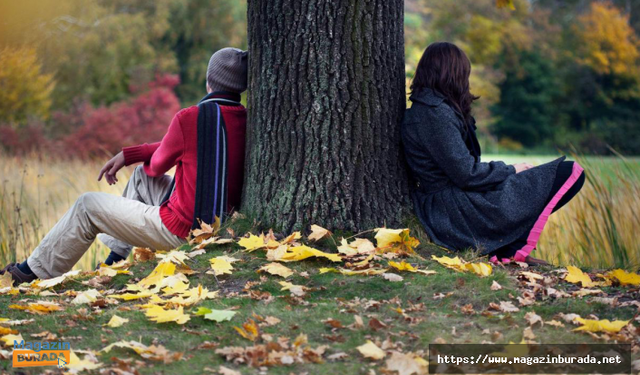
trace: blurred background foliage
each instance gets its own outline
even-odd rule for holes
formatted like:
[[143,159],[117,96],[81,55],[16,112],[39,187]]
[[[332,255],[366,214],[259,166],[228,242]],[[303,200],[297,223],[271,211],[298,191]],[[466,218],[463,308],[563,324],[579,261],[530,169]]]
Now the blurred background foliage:
[[[175,109],[195,103],[204,93],[206,63],[212,52],[226,46],[246,47],[246,1],[212,0],[84,0],[42,0],[21,2],[3,1],[0,5],[0,143],[5,151],[18,154],[40,149],[62,155],[88,157],[112,153],[124,145],[160,139]],[[473,92],[481,97],[474,109],[484,150],[490,153],[550,153],[573,146],[582,153],[609,154],[612,148],[624,154],[640,154],[640,2],[633,0],[514,0],[515,10],[496,7],[496,0],[405,0],[406,73],[409,84],[420,56],[429,43],[442,40],[454,42],[466,51],[473,64],[471,81]]]

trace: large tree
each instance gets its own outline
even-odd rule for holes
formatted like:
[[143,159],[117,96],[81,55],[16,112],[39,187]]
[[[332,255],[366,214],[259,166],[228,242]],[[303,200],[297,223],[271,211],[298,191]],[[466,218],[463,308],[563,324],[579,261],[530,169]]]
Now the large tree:
[[248,36],[250,53],[248,106],[249,110],[247,169],[242,208],[266,225],[272,225],[286,230],[316,223],[332,229],[355,230],[385,225],[400,225],[407,201],[406,173],[402,159],[399,128],[405,105],[405,86],[403,32],[403,0],[251,0],[248,5]]

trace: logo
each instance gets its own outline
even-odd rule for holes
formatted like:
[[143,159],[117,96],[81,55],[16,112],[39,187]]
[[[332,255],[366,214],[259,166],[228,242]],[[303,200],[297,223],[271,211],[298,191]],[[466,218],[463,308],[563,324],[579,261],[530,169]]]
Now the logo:
[[13,354],[12,359],[12,364],[14,368],[19,367],[57,366],[59,368],[63,368],[69,363],[70,357],[70,342],[26,342],[23,340],[19,342],[14,340]]

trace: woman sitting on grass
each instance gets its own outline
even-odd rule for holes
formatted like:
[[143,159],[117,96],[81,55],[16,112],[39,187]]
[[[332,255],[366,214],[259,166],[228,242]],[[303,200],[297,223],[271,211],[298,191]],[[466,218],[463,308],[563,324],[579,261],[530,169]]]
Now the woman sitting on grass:
[[475,121],[471,114],[471,103],[479,98],[470,94],[469,83],[471,64],[464,52],[452,43],[432,43],[425,51],[419,63],[411,88],[412,107],[406,111],[401,131],[407,160],[414,189],[412,193],[416,212],[432,241],[439,245],[456,250],[475,248],[488,255],[492,262],[507,262],[512,260],[534,264],[547,264],[543,261],[531,257],[548,217],[574,197],[584,184],[585,175],[581,166],[576,162],[566,161],[564,156],[545,164],[535,167],[526,163],[508,165],[503,162],[480,162],[481,151],[475,132]]

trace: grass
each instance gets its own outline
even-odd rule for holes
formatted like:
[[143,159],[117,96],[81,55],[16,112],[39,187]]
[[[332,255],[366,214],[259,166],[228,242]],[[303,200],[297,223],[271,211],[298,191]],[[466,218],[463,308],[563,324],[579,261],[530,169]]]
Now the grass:
[[[218,276],[221,298],[206,301],[184,311],[194,313],[199,306],[220,309],[234,309],[238,312],[231,321],[216,323],[194,315],[184,326],[172,323],[158,324],[151,322],[135,307],[140,301],[125,302],[81,313],[78,306],[69,305],[64,311],[36,317],[37,323],[16,327],[26,339],[43,331],[53,332],[61,339],[70,341],[72,349],[97,351],[109,344],[121,340],[135,340],[147,344],[160,344],[172,351],[183,352],[186,358],[166,365],[151,361],[136,366],[141,374],[204,373],[221,365],[249,374],[257,370],[242,364],[229,363],[212,348],[200,349],[200,345],[208,341],[220,348],[231,346],[247,347],[253,344],[236,333],[234,327],[257,315],[277,317],[281,322],[273,326],[261,328],[261,333],[294,341],[301,334],[307,335],[310,347],[328,345],[327,355],[343,352],[349,356],[341,361],[271,367],[268,372],[272,374],[308,373],[313,374],[329,373],[364,374],[380,368],[383,362],[364,361],[355,348],[369,340],[379,342],[389,340],[406,352],[424,353],[429,343],[440,340],[450,343],[521,342],[526,322],[523,316],[528,312],[536,312],[546,321],[557,319],[558,313],[576,313],[584,317],[594,314],[601,319],[632,319],[636,309],[632,307],[613,308],[593,301],[590,297],[540,300],[533,306],[523,307],[516,313],[485,314],[490,304],[513,299],[521,293],[521,286],[514,276],[515,269],[496,269],[493,275],[484,278],[468,273],[458,273],[447,269],[428,259],[431,254],[443,254],[443,250],[424,243],[418,249],[420,255],[408,259],[413,265],[438,272],[433,275],[402,273],[404,282],[392,283],[379,276],[346,276],[333,273],[319,274],[318,268],[331,265],[329,261],[310,260],[286,264],[297,273],[287,281],[314,289],[302,300],[291,298],[289,292],[279,290],[281,278],[256,272],[266,261],[263,251],[247,253],[234,244],[209,248],[205,254],[196,257],[188,263],[197,273],[189,277],[192,287],[200,283],[211,290],[219,289],[213,276],[204,273],[209,267],[209,259],[223,254],[239,258],[232,275]],[[572,331],[571,325],[567,323],[567,327],[537,326],[533,329],[539,343],[595,343],[593,336]],[[117,275],[104,289],[118,289],[147,275],[156,265],[155,261],[134,264],[131,270],[133,275]],[[0,296],[1,317],[19,319],[30,318],[25,312],[8,308],[9,304],[44,298],[30,295]],[[107,366],[116,365],[112,357],[142,359],[128,349],[115,348],[111,352],[98,355],[98,359]],[[80,282],[89,276],[54,287],[58,294],[70,289],[79,291],[88,288]],[[243,289],[248,281],[256,284],[250,288],[271,295],[269,300],[251,299]],[[114,314],[129,319],[129,323],[117,328],[103,327]],[[345,328],[333,328],[323,322],[329,318],[340,321]],[[387,326],[381,329],[373,329],[368,323],[375,318]],[[356,315],[363,319],[364,327],[346,328],[354,324]],[[560,282],[555,288],[570,291],[575,286]],[[476,312],[470,315],[460,308],[470,304]],[[494,281],[502,285],[503,290],[490,290]],[[629,299],[638,297],[628,290],[621,290]],[[0,369],[11,371],[10,363],[0,363]],[[440,300],[433,297],[439,292],[448,295]],[[28,374],[39,373],[38,369],[23,371]],[[465,257],[474,257],[473,253],[464,253]],[[236,227],[249,226],[245,221]],[[398,313],[397,308],[403,308],[404,314]]]
[[[583,189],[574,200],[551,217],[541,238],[537,252],[539,256],[558,265],[576,265],[592,267],[620,267],[634,269],[640,268],[640,244],[636,234],[640,228],[640,158],[625,159],[617,157],[588,157],[579,159],[587,172],[588,180]],[[75,160],[60,162],[34,157],[24,159],[0,155],[0,173],[2,180],[0,191],[0,262],[4,263],[24,260],[46,233],[83,192],[100,191],[119,195],[126,184],[130,170],[122,170],[119,184],[112,186],[95,180],[102,163]],[[85,270],[91,269],[108,254],[108,250],[97,240],[76,267]],[[555,156],[497,156],[487,155],[482,160],[503,159],[508,163],[527,161],[537,165],[552,160]],[[248,228],[239,228],[241,234]],[[429,241],[426,237],[420,238],[423,242]],[[413,220],[415,229],[420,226]]]

